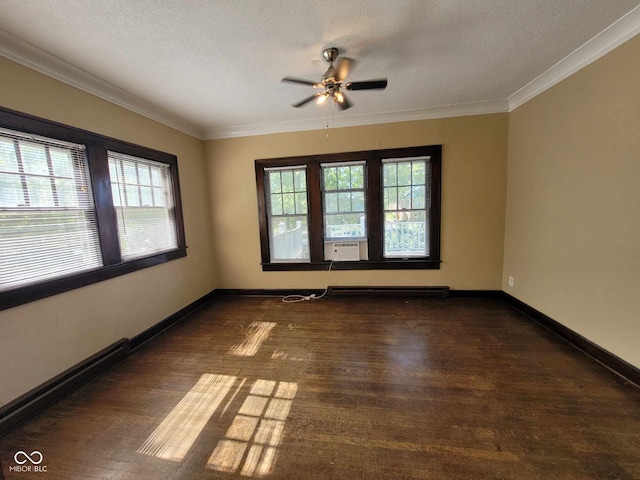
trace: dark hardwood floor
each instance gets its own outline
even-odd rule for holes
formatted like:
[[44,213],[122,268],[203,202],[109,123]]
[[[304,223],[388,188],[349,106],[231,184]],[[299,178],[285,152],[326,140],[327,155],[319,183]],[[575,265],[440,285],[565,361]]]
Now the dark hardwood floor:
[[[245,478],[354,480],[359,479],[640,479],[640,391],[497,299],[450,299],[446,300],[330,298],[288,305],[275,298],[220,297],[140,348],[131,355],[0,440],[0,457],[6,479],[235,479]],[[41,451],[46,472],[10,472],[17,451],[31,452]]]

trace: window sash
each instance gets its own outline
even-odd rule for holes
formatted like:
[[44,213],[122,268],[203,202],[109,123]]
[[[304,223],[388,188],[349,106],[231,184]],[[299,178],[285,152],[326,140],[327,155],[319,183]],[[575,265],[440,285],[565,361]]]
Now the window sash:
[[[337,162],[321,164],[323,204],[323,224],[325,241],[343,240],[362,240],[367,238],[366,211],[366,162],[362,161],[355,162]],[[360,172],[355,174],[355,181],[353,172]]]
[[305,166],[293,166],[284,168],[269,168],[264,171],[269,243],[269,249],[270,261],[275,263],[298,262],[310,262],[308,201],[307,190],[307,172]]
[[429,253],[429,183],[430,178],[429,157],[382,159],[383,215],[384,230],[383,255],[386,258],[406,258],[427,257]]
[[123,261],[130,260],[147,256],[177,248],[178,242],[176,230],[174,204],[171,190],[169,165],[111,151],[107,151],[111,184],[112,199],[116,213],[118,238]]

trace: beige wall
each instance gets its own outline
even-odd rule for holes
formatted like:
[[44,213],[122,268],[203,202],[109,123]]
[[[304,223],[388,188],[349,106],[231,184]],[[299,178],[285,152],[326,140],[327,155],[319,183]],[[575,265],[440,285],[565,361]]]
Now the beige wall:
[[[640,368],[640,35],[517,109],[510,114],[507,206],[503,290],[518,298],[632,364]],[[514,276],[514,288],[508,286],[508,276]]]
[[206,146],[212,196],[211,207],[214,229],[214,251],[220,288],[325,288],[327,280],[327,272],[263,272],[261,268],[254,163],[254,159],[438,144],[443,144],[442,177],[442,265],[440,270],[368,271],[337,271],[331,273],[330,285],[446,285],[456,289],[501,289],[506,179],[507,114],[488,115],[344,128],[327,131],[323,130],[207,141]]
[[211,222],[208,210],[209,198],[203,142],[4,59],[0,57],[0,105],[13,109],[177,155],[179,167],[188,251],[187,257],[76,290],[0,312],[0,405],[8,402],[123,337],[132,337],[216,288],[211,246]]

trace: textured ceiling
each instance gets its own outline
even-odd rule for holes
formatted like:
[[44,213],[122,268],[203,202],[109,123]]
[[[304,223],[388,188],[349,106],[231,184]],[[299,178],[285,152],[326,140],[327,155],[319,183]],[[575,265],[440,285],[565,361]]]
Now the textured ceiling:
[[[129,102],[156,107],[156,116],[169,119],[200,137],[214,137],[219,132],[272,130],[277,124],[280,130],[295,130],[297,125],[324,125],[328,116],[346,123],[392,117],[400,112],[419,112],[443,106],[503,101],[640,4],[639,0],[354,0],[350,1],[264,0],[54,0],[1,0],[0,5],[0,27],[7,37],[30,47],[30,55],[38,52],[57,65],[69,65],[71,74],[99,80]],[[321,50],[334,45],[355,62],[348,79],[354,81],[388,77],[389,85],[385,91],[350,92],[349,98],[355,106],[341,113],[312,103],[296,110],[289,105],[313,93],[311,87],[280,83],[282,76],[294,76],[317,81],[326,69]]]

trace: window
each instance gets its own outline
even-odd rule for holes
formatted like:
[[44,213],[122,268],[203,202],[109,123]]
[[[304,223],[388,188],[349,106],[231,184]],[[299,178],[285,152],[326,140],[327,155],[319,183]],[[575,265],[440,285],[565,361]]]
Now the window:
[[102,263],[96,219],[90,187],[84,146],[64,143],[7,130],[0,130],[0,291],[8,290],[14,287],[101,267]]
[[357,238],[366,239],[365,184],[365,162],[357,162],[356,164],[334,163],[321,165],[323,182],[323,210],[325,240],[332,240]]
[[[441,145],[311,156],[255,160],[260,226],[260,234],[263,270],[314,270],[325,269],[329,259],[350,260],[335,262],[333,269],[438,269],[440,262],[440,187]],[[293,220],[282,223],[286,195],[299,195],[304,201],[302,220],[305,255],[278,256],[275,236],[278,231],[287,232],[294,228]],[[305,171],[306,186],[297,190],[283,190],[281,173],[293,170]],[[291,213],[297,208],[293,203],[288,208]],[[281,172],[275,181],[273,172]]]
[[170,182],[169,165],[108,151],[112,199],[116,212],[118,237],[123,260],[134,259],[177,248],[177,238],[174,217],[174,205]]
[[6,109],[0,107],[0,309],[8,308],[185,256],[186,250],[178,183],[177,160],[175,156],[127,143]]
[[416,257],[424,257],[428,255],[428,205],[426,195],[426,189],[428,174],[426,167],[429,158],[417,158],[413,159],[382,159],[383,170],[384,249],[383,254],[386,258],[397,257],[401,258]]
[[310,261],[308,237],[308,215],[306,169],[303,165],[299,167],[266,169],[267,183],[267,210],[269,229],[270,258],[272,262],[306,262]]

